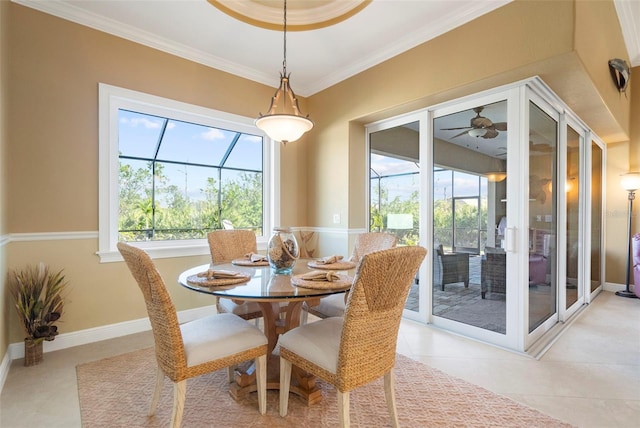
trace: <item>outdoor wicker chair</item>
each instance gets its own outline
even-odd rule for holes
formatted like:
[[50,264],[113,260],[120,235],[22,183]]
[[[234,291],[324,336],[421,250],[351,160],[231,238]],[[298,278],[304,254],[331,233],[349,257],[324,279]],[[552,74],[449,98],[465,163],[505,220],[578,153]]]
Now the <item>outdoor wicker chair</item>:
[[150,416],[154,414],[159,400],[165,375],[174,383],[174,396],[171,420],[171,426],[175,428],[181,425],[186,393],[186,380],[195,377],[251,360],[255,360],[259,410],[262,415],[266,410],[266,367],[267,339],[259,329],[234,314],[219,314],[209,316],[179,325],[177,314],[163,280],[150,257],[142,250],[124,243],[118,243],[118,248],[143,294],[152,328],[155,344],[155,353],[158,366],[156,385],[149,412]]
[[469,288],[469,254],[460,252],[449,253],[445,253],[442,245],[438,245],[436,248],[436,252],[437,260],[434,261],[438,264],[434,268],[435,275],[434,284],[440,284],[442,292],[445,290],[445,284],[463,283],[465,288]]
[[[349,260],[357,263],[363,256],[372,252],[396,247],[397,238],[394,234],[383,232],[367,232],[359,234],[356,238],[353,252]],[[310,307],[304,302],[301,317],[301,324],[306,324],[309,313],[321,318],[340,316],[344,316],[346,294],[335,294],[321,299],[318,305]]]
[[280,416],[287,416],[292,365],[310,373],[335,386],[337,393],[341,426],[349,427],[349,392],[384,376],[385,395],[393,426],[398,427],[398,421],[395,400],[393,368],[395,363],[397,336],[406,299],[419,267],[427,253],[425,248],[417,246],[405,246],[371,253],[363,256],[357,268],[354,281],[349,294],[344,318],[337,317],[329,318],[295,328],[280,337]]

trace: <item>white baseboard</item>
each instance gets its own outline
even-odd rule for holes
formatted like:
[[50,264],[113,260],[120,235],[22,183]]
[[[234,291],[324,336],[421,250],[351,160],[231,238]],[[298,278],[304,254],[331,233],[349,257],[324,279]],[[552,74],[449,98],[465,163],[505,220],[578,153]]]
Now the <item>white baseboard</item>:
[[[136,320],[128,321],[74,332],[61,334],[52,341],[45,341],[43,344],[43,353],[50,352],[105,340],[150,330],[151,326],[148,317]],[[2,390],[12,361],[20,358],[24,358],[24,342],[19,342],[10,344],[7,351],[4,356],[0,365],[0,391]],[[178,312],[178,318],[180,323],[187,322],[208,315],[216,313],[216,305],[207,306]]]
[[[603,289],[605,291],[609,291],[614,293],[617,291],[622,291],[626,289],[626,285],[624,284],[613,283],[605,282]],[[630,284],[630,291],[635,291],[634,284]]]
[[0,365],[0,392],[1,392],[7,377],[9,370],[11,362],[11,360],[9,357],[9,352],[6,352],[4,356]]

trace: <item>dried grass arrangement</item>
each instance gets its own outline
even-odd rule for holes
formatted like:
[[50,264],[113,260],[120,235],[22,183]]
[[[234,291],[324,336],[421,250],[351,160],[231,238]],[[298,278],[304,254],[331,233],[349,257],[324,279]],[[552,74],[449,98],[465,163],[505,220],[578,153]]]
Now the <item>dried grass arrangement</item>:
[[59,331],[55,324],[63,314],[65,291],[68,284],[62,270],[53,273],[43,262],[37,266],[28,266],[21,270],[13,270],[9,272],[8,283],[10,292],[14,299],[16,310],[23,328],[26,334],[25,341],[25,365],[31,365],[38,364],[42,359],[42,342],[54,340]]

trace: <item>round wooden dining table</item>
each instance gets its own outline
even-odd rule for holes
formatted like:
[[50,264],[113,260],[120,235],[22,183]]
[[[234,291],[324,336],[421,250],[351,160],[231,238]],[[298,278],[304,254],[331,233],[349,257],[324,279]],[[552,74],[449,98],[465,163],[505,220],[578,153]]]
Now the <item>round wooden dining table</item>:
[[[341,276],[340,286],[324,288],[306,288],[292,284],[292,278],[314,270],[308,266],[310,259],[298,259],[291,274],[277,274],[272,272],[270,266],[244,266],[231,263],[215,264],[205,264],[188,269],[180,274],[178,280],[180,285],[194,291],[230,299],[238,303],[253,301],[259,305],[263,316],[264,333],[268,340],[269,357],[268,362],[267,389],[279,389],[279,359],[275,351],[279,335],[299,326],[302,303],[306,301],[309,306],[316,306],[321,298],[334,294],[343,293],[350,288],[354,269],[335,271]],[[294,368],[290,391],[298,395],[309,405],[321,401],[321,392],[315,383],[315,378],[307,373]],[[232,285],[212,286],[203,285],[194,280],[194,275],[212,269],[238,272],[249,276],[248,281]],[[230,394],[237,399],[245,394],[256,390],[255,372],[252,364],[245,367],[238,367],[235,371],[234,381],[231,385]]]

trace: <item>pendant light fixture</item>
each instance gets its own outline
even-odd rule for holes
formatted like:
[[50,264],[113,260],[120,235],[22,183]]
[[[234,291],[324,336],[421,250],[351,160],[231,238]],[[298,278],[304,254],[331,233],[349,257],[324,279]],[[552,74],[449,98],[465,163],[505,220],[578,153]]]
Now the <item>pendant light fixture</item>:
[[507,175],[505,172],[499,171],[491,171],[486,174],[486,177],[489,182],[500,182],[506,179]]
[[312,129],[314,125],[312,121],[307,116],[303,116],[300,111],[297,98],[290,85],[289,73],[287,75],[286,62],[286,43],[287,21],[287,9],[285,0],[284,3],[284,49],[283,70],[280,76],[280,85],[276,92],[272,98],[268,113],[263,116],[260,112],[260,117],[255,120],[256,126],[267,134],[272,139],[276,141],[280,141],[284,144],[295,141],[301,137],[304,133]]
[[494,183],[503,181],[507,176],[506,172],[504,169],[504,164],[502,160],[494,158],[491,163],[492,170],[486,173],[486,177],[488,181]]

